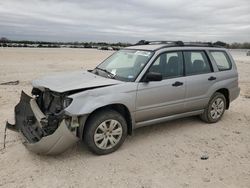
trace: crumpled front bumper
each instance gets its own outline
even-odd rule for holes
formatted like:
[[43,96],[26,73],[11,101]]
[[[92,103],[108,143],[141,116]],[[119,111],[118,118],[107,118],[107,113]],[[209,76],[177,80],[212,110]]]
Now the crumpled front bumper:
[[70,131],[67,126],[64,119],[59,123],[58,127],[55,132],[49,135],[45,134],[42,128],[42,121],[47,121],[46,117],[41,111],[39,107],[34,99],[23,92],[22,91],[20,102],[16,105],[15,110],[15,124],[13,125],[8,122],[6,123],[6,127],[11,130],[15,130],[20,132],[23,138],[23,142],[26,147],[30,150],[38,154],[45,154],[49,155],[58,154],[63,152],[79,140],[77,136],[75,131]]

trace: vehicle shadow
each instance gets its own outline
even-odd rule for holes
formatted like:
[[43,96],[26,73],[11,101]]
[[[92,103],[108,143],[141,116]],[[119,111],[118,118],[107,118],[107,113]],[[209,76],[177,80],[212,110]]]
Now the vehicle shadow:
[[[137,147],[137,144],[143,144],[145,141],[145,139],[151,139],[156,138],[160,135],[167,136],[174,134],[178,134],[178,132],[185,132],[186,130],[193,129],[195,130],[196,128],[207,124],[201,121],[198,117],[194,116],[194,117],[181,118],[181,119],[174,120],[159,124],[152,125],[139,128],[134,130],[133,134],[130,136],[128,136],[125,142],[121,148],[117,151],[109,155],[109,156],[114,154],[114,156],[116,152],[122,152],[127,149],[133,147],[131,148]],[[88,150],[84,143],[83,144],[80,140],[79,142],[62,154],[56,156],[52,156],[48,158],[50,158],[58,160],[78,158],[86,158],[84,159],[93,158],[98,158],[102,157],[107,158],[103,156],[98,156],[93,154],[89,151]],[[42,161],[44,159],[42,158],[47,158],[49,157],[47,156],[41,156]]]
[[[110,158],[110,155],[119,155],[120,152],[127,153],[132,147],[135,151],[137,147],[151,139],[156,138],[160,135],[163,137],[174,135],[182,134],[190,130],[190,129],[195,130],[199,127],[203,125],[207,126],[208,125],[200,120],[196,115],[192,117],[188,117],[170,121],[164,123],[147,126],[135,129],[132,135],[128,136],[121,148],[115,152],[108,155],[99,156],[92,153],[88,150],[84,143],[80,141],[63,153],[55,156],[48,156],[38,155],[41,161],[52,162],[60,161],[60,163],[64,161],[74,160],[76,159],[80,160],[84,159],[85,160],[106,159]],[[33,155],[37,155],[31,152],[29,152]]]

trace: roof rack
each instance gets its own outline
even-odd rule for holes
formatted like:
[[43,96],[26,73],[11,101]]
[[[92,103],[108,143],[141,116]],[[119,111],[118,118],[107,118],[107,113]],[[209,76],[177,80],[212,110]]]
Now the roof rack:
[[175,41],[151,41],[141,40],[134,45],[142,45],[159,44],[166,44],[166,47],[181,46],[189,46],[206,47],[223,47],[221,46],[213,44],[215,43],[209,42],[191,42]]
[[141,40],[134,45],[142,45],[157,44],[171,44],[180,45],[180,46],[185,44],[181,41],[151,41]]
[[185,42],[184,45],[187,46],[197,46],[212,47],[223,47],[218,45],[217,45],[211,42]]

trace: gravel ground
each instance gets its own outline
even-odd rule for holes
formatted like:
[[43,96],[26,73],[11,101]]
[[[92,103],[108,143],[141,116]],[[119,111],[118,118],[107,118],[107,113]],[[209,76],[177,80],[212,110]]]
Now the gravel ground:
[[[63,154],[56,156],[40,156],[28,151],[22,144],[16,132],[7,131],[6,149],[0,151],[0,187],[102,187],[133,187],[137,188],[162,187],[246,187],[250,186],[250,67],[250,57],[244,56],[245,53],[233,51],[233,55],[237,63],[240,79],[241,94],[239,98],[231,104],[230,110],[226,111],[221,121],[213,125],[204,123],[196,117],[185,118],[157,125],[137,129],[132,136],[129,136],[121,148],[112,154],[104,156],[96,156],[89,152],[82,143],[78,143]],[[113,52],[82,49],[30,49],[0,48],[0,83],[9,81],[20,80],[20,85],[0,85],[0,148],[3,147],[4,124],[6,119],[13,119],[13,109],[19,99],[21,90],[31,91],[31,80],[52,72],[67,71],[92,68]],[[199,159],[205,154],[209,157],[206,161]]]

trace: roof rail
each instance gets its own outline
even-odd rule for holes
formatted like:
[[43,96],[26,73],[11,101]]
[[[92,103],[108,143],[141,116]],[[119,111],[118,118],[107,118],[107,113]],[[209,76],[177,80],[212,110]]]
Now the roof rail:
[[157,44],[169,44],[180,45],[180,46],[185,44],[181,41],[151,41],[141,40],[134,45],[142,45]]
[[221,46],[213,44],[215,43],[209,42],[185,42],[184,45],[187,46],[197,46],[212,47],[223,47]]
[[175,41],[151,41],[141,40],[134,45],[142,45],[159,44],[164,44],[169,45],[165,47],[176,46],[189,46],[206,47],[223,47],[221,46],[213,44],[215,43],[209,42],[191,42]]

